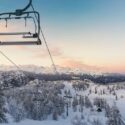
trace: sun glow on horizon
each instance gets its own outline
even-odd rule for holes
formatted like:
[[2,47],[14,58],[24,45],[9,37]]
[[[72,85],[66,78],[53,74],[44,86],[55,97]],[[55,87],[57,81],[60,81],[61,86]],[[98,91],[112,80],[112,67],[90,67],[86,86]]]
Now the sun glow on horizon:
[[[124,1],[120,2],[111,0],[101,1],[95,0],[95,2],[92,1],[90,2],[82,0],[77,1],[73,0],[68,0],[60,1],[54,0],[53,2],[49,0],[42,2],[44,1],[37,0],[35,4],[35,8],[40,12],[41,16],[41,24],[47,40],[56,65],[66,67],[83,69],[88,70],[92,70],[106,72],[114,72],[125,73],[125,51],[124,53],[125,47],[125,16],[124,12],[125,10],[124,6],[125,2]],[[50,66],[51,62],[45,46],[43,42],[43,46],[27,46],[29,47],[24,46],[6,47],[8,46],[1,47],[0,45],[0,49],[15,62],[19,65],[26,65],[30,64],[42,66]],[[24,21],[14,23],[10,22],[8,24],[8,29],[5,28],[5,21],[2,26],[0,23],[0,32],[9,31],[17,31],[15,30],[21,31],[22,29],[26,30],[25,26]],[[7,4],[8,0],[1,0],[0,3],[0,10],[4,10],[9,11],[9,8]],[[0,56],[0,64],[4,64],[9,65],[8,61],[4,57]],[[10,40],[14,38],[8,37],[1,37],[0,35],[0,40]],[[10,2],[10,10],[15,6],[20,5],[16,1],[12,6]],[[29,27],[33,30],[32,24],[33,23],[29,22],[27,27]],[[24,1],[19,1],[22,6]],[[19,41],[21,39],[17,38],[13,39]]]

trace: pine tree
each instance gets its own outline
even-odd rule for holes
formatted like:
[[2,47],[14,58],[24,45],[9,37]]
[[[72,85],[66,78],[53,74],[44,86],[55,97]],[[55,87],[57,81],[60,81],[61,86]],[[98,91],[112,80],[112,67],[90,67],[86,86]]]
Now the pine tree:
[[57,111],[54,111],[53,114],[53,120],[58,120],[58,115]]
[[25,118],[26,114],[25,110],[22,103],[20,102],[18,102],[14,99],[10,98],[9,101],[9,105],[8,103],[9,111],[8,109],[9,115],[10,113],[13,118],[15,122],[19,122],[23,119]]
[[85,107],[88,108],[92,108],[92,104],[90,100],[86,95],[85,98]]
[[110,116],[107,122],[107,125],[122,125],[121,120],[121,116],[117,107],[115,106],[112,107],[110,113],[111,111]]
[[73,110],[75,113],[77,110],[78,100],[76,96],[75,98],[74,96],[72,104]]
[[3,95],[4,97],[1,87],[0,90],[0,123],[6,123],[7,122],[6,115],[5,117],[6,110],[4,106],[5,104],[4,99]]
[[80,96],[79,101],[80,108],[80,112],[83,112],[84,102],[85,104],[84,100],[84,97],[82,96]]

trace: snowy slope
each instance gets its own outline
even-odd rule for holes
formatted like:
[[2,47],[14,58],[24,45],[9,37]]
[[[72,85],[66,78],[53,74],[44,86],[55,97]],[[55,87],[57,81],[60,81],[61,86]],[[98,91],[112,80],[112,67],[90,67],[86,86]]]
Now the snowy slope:
[[[125,102],[125,83],[123,83],[111,84],[107,86],[105,85],[101,85],[90,82],[88,82],[86,83],[90,86],[84,90],[79,88],[81,90],[75,89],[74,90],[73,85],[78,83],[81,85],[83,81],[75,81],[67,82],[61,81],[61,83],[65,85],[65,87],[62,91],[61,97],[65,96],[65,91],[70,91],[70,93],[72,97],[76,97],[76,95],[79,99],[79,96],[83,96],[83,97],[87,96],[91,102],[92,103],[93,103],[95,98],[98,98],[105,99],[107,102],[111,107],[115,105],[116,106],[117,106],[119,110],[123,120],[125,119],[125,106],[124,108]],[[55,121],[50,118],[41,121],[37,121],[25,119],[18,123],[13,123],[12,119],[9,115],[10,122],[8,125],[47,125],[66,125],[64,124],[71,125],[77,125],[77,124],[79,121],[81,125],[94,125],[93,120],[98,121],[101,123],[98,125],[106,125],[106,123],[108,119],[105,115],[105,111],[106,110],[102,109],[102,112],[97,112],[97,108],[94,104],[92,109],[90,106],[89,108],[85,107],[83,108],[83,112],[80,112],[80,105],[77,105],[77,111],[74,112],[72,108],[70,106],[69,109],[69,115],[67,118],[66,114],[66,110],[60,117],[59,115],[58,120]],[[21,87],[20,90],[24,90],[25,88],[25,87]],[[73,99],[71,99],[71,102],[73,102]],[[28,88],[31,86],[29,85],[27,87]],[[54,84],[56,83],[57,84],[55,81]],[[77,87],[79,87],[78,85]],[[116,97],[117,95],[117,99]]]

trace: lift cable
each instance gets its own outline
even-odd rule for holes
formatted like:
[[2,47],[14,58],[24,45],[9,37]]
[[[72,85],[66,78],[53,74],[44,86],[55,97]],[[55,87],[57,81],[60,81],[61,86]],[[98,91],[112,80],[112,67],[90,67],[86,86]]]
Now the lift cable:
[[[26,75],[20,67],[11,59],[4,53],[0,50],[0,54],[4,57],[12,64],[17,68],[17,70],[25,76],[26,76]],[[21,75],[21,77],[22,77],[22,76]]]
[[[27,77],[28,79],[28,75],[25,73],[24,72],[17,64],[4,53],[0,50],[0,54],[4,57],[13,65],[17,68],[17,70],[20,74],[19,75],[22,80],[22,83],[24,78],[22,77]],[[21,75],[22,74],[24,75]]]
[[[52,64],[53,67],[56,74],[58,74],[58,72],[53,58],[51,53],[46,39],[41,26],[40,27],[40,31],[42,36],[47,50],[51,60]],[[35,9],[32,3],[31,6],[33,10],[34,12],[35,10]],[[36,20],[38,21],[37,15],[34,13]]]

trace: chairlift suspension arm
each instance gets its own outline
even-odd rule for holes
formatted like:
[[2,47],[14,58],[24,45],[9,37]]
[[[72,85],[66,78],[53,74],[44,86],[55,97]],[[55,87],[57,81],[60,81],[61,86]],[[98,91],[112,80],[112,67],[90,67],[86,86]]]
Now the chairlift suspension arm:
[[29,2],[27,6],[25,8],[21,9],[22,12],[26,11],[31,5],[32,4],[32,0],[29,0]]
[[10,13],[4,13],[0,14],[0,16],[8,14],[11,15],[15,14],[13,15],[18,15],[19,10],[20,11],[20,15],[19,13],[20,17],[23,13],[24,12],[32,5],[32,0],[29,0],[29,1],[28,5],[25,5],[27,6],[22,9],[18,9],[14,12]]

